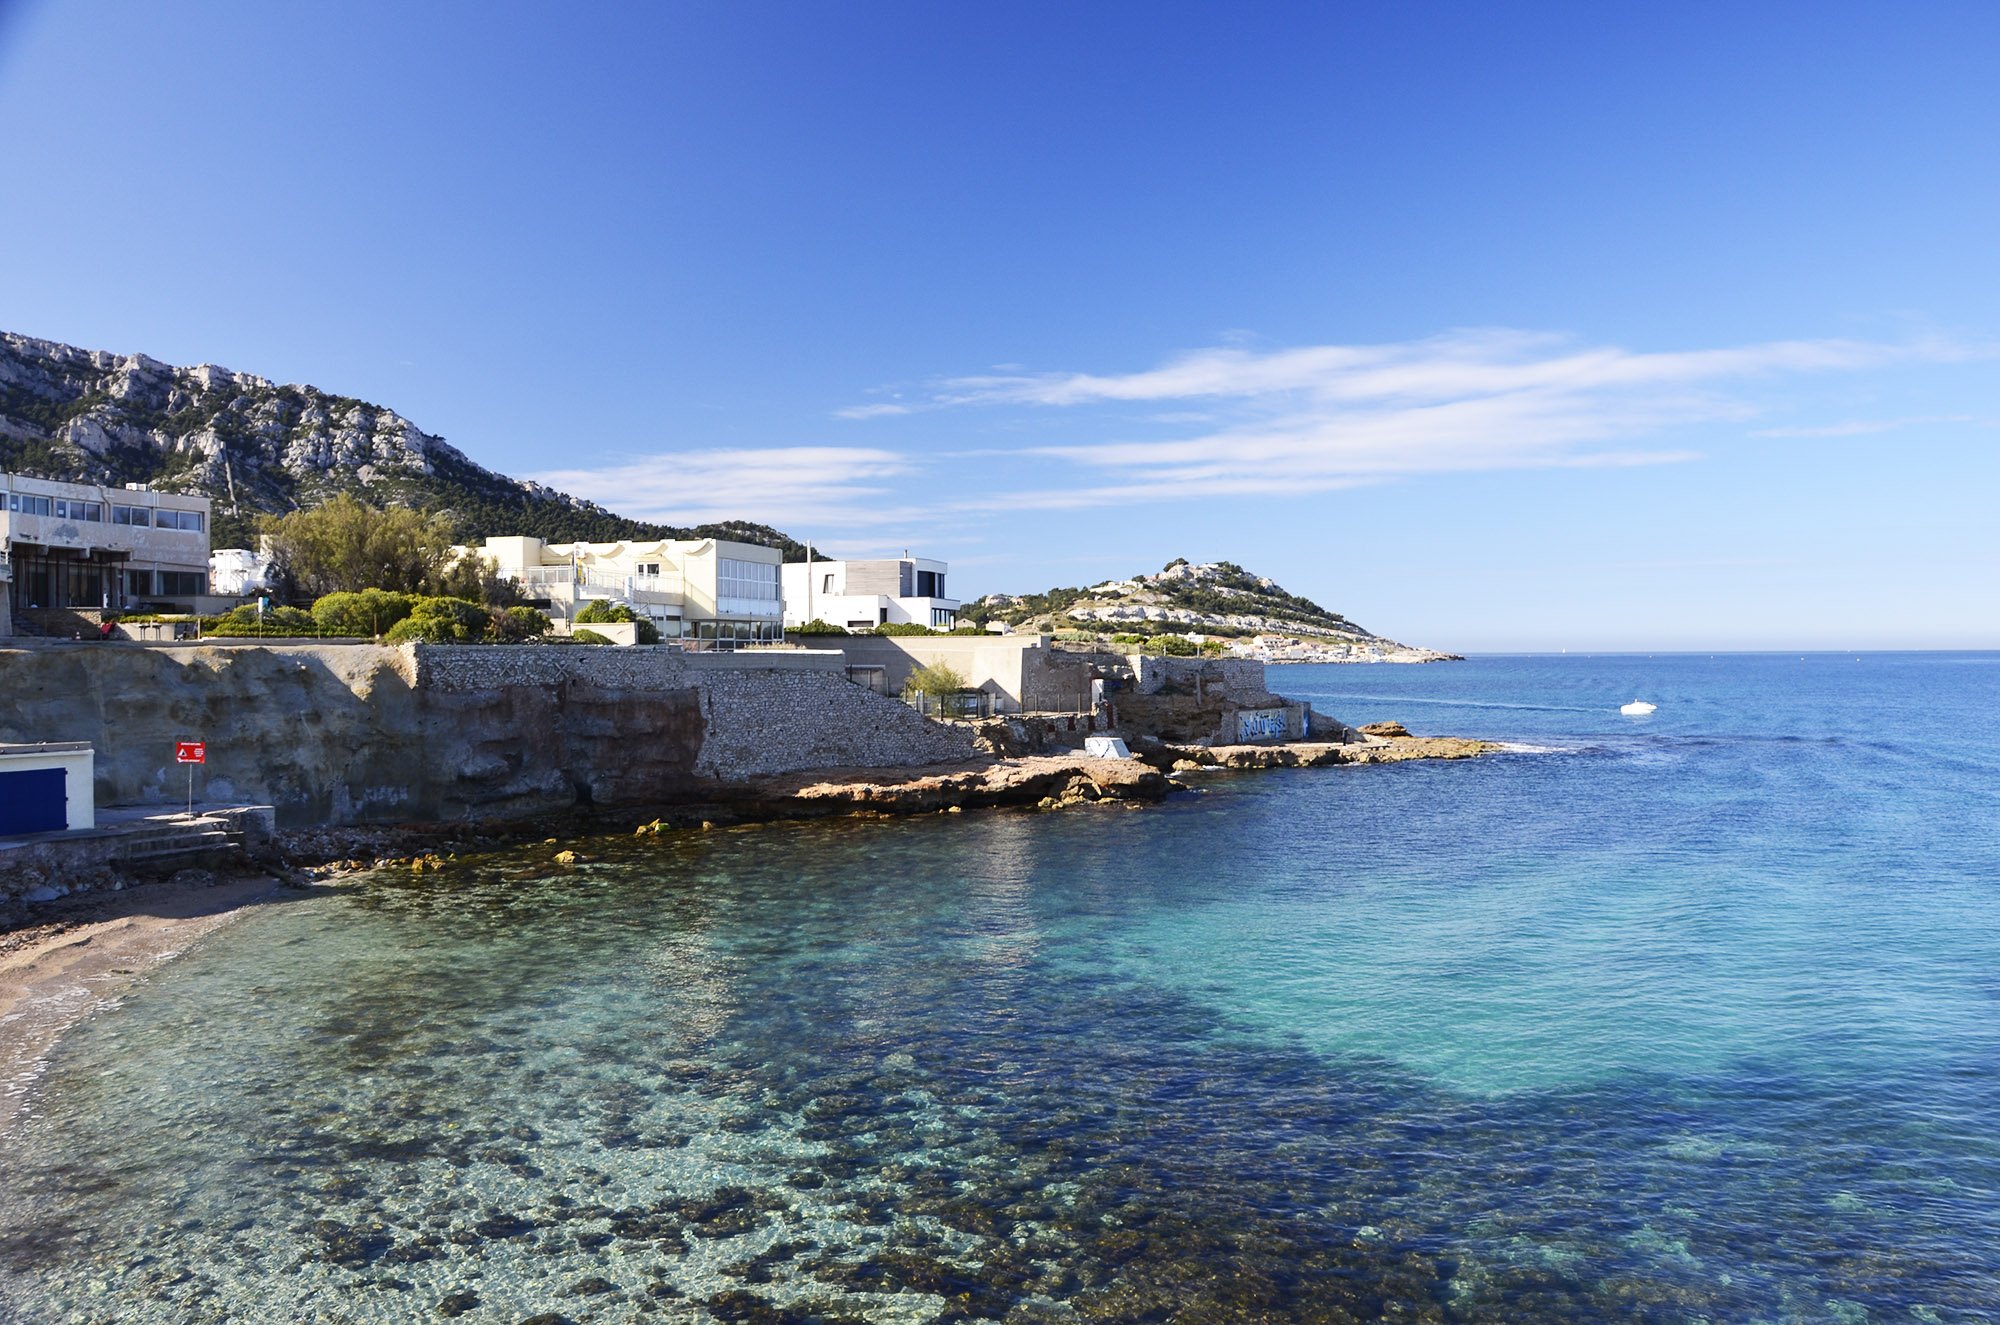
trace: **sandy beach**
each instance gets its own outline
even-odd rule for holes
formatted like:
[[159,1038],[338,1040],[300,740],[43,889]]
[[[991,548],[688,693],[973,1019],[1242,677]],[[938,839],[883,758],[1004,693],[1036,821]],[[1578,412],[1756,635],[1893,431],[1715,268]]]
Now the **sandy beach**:
[[179,954],[277,892],[281,885],[269,876],[249,876],[208,885],[164,884],[93,896],[39,924],[0,935],[0,1132],[10,1127],[45,1063],[47,1054],[65,1031]]

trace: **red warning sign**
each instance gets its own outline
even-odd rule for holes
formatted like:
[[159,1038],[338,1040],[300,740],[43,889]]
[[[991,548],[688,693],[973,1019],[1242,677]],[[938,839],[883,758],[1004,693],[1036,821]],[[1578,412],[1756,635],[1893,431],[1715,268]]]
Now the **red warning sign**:
[[176,747],[176,762],[182,764],[205,764],[205,742],[193,741],[180,741]]

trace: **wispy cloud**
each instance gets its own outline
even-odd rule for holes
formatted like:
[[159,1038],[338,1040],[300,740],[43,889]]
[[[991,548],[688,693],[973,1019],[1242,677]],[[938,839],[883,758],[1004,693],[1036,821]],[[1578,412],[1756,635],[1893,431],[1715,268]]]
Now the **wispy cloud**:
[[905,455],[883,449],[843,447],[782,447],[776,448],[714,449],[633,457],[600,468],[559,470],[533,475],[536,481],[600,503],[630,517],[684,525],[744,518],[791,528],[850,528],[910,521],[925,514],[921,509],[896,498],[896,482],[910,475],[918,465]]
[[[1936,339],[1890,344],[1838,340],[1786,341],[1716,349],[1646,353],[1509,329],[1488,329],[1383,345],[1306,347],[1263,352],[1223,346],[1185,354],[1152,369],[1127,374],[1063,373],[971,376],[945,380],[913,408],[1111,411],[1103,431],[1128,435],[1021,451],[1076,466],[1081,480],[985,494],[964,504],[979,509],[1064,508],[1205,497],[1308,494],[1430,473],[1540,467],[1619,466],[1681,462],[1700,454],[1686,445],[1648,446],[1644,439],[1691,423],[1749,419],[1758,411],[1744,393],[1751,381],[1789,375],[1857,372],[1909,360],[1943,361],[1988,356],[1992,350]],[[1130,436],[1181,422],[1213,425],[1191,435]],[[1165,403],[1199,408],[1133,413],[1120,407]]]
[[1972,415],[1935,415],[1879,420],[1853,420],[1831,425],[1815,426],[1779,427],[1756,430],[1750,435],[1762,437],[1837,437],[1873,434],[1918,425],[1946,423],[1968,423],[1977,421]]
[[906,405],[883,403],[848,407],[835,411],[836,417],[853,420],[862,420],[879,417],[902,415],[912,413],[912,408]]

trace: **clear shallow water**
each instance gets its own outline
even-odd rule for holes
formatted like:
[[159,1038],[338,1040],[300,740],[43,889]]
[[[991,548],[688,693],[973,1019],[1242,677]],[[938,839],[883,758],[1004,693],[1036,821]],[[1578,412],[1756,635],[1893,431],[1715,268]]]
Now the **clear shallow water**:
[[[1466,763],[1223,775],[1161,808],[785,826],[584,848],[599,860],[564,871],[535,849],[260,911],[79,1030],[43,1079],[34,1114],[0,1142],[0,1316],[32,1320],[433,1320],[441,1303],[468,1321],[585,1320],[1991,1320],[2000,1296],[2000,667],[1995,655],[1567,658],[1431,666],[1273,669],[1273,686],[1356,722],[1382,718],[1546,750]],[[1636,694],[1661,705],[1645,720],[1614,711]]]

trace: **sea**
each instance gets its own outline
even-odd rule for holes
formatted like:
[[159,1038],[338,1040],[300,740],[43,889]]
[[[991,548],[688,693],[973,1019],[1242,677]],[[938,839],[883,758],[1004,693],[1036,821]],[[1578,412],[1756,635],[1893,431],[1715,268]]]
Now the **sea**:
[[255,910],[101,1009],[62,1043],[0,1148],[0,1319],[24,1322],[320,1321],[1183,1322],[1959,1322],[2000,1318],[2000,654],[1502,655],[1449,664],[1274,667],[1271,686],[1342,718],[1504,743],[1480,760],[1199,775],[1164,804],[826,821],[572,842],[453,859],[438,873],[384,869]]

